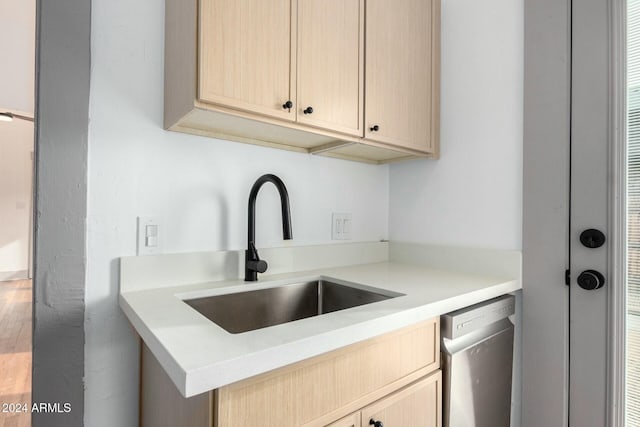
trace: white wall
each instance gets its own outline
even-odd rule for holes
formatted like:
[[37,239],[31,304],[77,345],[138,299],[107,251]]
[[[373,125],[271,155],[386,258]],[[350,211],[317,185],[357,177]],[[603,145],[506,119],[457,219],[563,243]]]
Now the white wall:
[[[29,227],[31,203],[31,189],[32,167],[30,154],[33,150],[33,123],[17,120],[13,122],[0,122],[0,280],[16,278],[25,278],[29,260]],[[35,0],[16,1],[0,0],[0,40],[9,42],[0,43],[0,57],[2,61],[0,68],[0,111],[10,111],[32,115],[34,110],[35,25]]]
[[2,66],[0,66],[0,111],[7,110],[25,113],[32,115],[34,111],[35,34],[35,0],[27,0],[14,1],[8,0],[0,0],[0,48],[0,58],[2,58]]
[[463,246],[521,249],[522,194],[523,88],[523,0],[457,0],[442,2],[441,160],[435,161],[423,160],[394,164],[390,169],[390,236],[392,240]]
[[11,122],[0,122],[0,280],[19,278],[25,278],[29,267],[31,194],[32,190],[32,161],[31,154],[33,150],[33,123],[21,120],[15,120]]
[[[388,237],[388,168],[319,157],[162,131],[163,101],[163,1],[93,0],[92,5],[92,62],[89,149],[88,254],[86,298],[86,363],[85,424],[91,426],[136,426],[138,419],[138,348],[136,338],[117,305],[118,283],[118,257],[136,254],[136,215],[162,216],[165,252],[201,251],[243,248],[246,240],[247,200],[251,184],[263,173],[274,172],[283,179],[290,193],[294,240],[297,245],[330,242],[331,211],[352,212],[354,241],[376,240]],[[260,194],[257,207],[257,247],[282,245],[278,194],[272,186],[265,186]]]

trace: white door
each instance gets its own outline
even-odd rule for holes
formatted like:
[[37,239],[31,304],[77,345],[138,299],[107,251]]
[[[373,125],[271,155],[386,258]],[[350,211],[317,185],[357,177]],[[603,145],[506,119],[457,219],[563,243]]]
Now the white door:
[[615,50],[618,27],[613,20],[616,0],[572,0],[571,25],[571,179],[569,241],[570,246],[569,305],[569,401],[568,418],[570,427],[607,427],[615,404],[608,382],[614,374],[609,371],[614,341],[610,339],[612,323],[616,320],[609,315],[612,311],[615,291],[625,285],[616,273],[614,253],[623,235],[616,233],[616,213],[623,205],[623,194],[616,184],[624,173],[624,168],[615,168],[616,150],[617,113],[623,98],[616,93],[617,61],[625,58]]
[[[608,0],[573,0],[572,7],[571,175],[570,247],[569,314],[570,323],[569,328],[570,349],[569,362],[569,426],[574,427],[602,427],[606,425],[607,326],[607,294],[612,285],[607,266],[611,236],[608,227],[608,214],[609,196],[608,185],[610,133],[609,118],[610,88],[609,84],[610,62]],[[592,233],[584,239],[587,244],[583,244],[580,238],[583,233]],[[603,236],[609,241],[597,242]]]
[[[625,288],[624,160],[624,94],[624,11],[627,4],[638,0],[525,0],[525,110],[523,274],[523,427],[640,427],[640,420],[624,419],[624,394],[625,362],[623,350],[625,309],[623,297]],[[640,219],[640,159],[639,155],[638,186]],[[640,68],[640,30],[636,63]],[[640,111],[639,107],[638,142],[640,154]],[[565,284],[560,276],[566,268]],[[639,380],[637,399],[640,403],[640,384]]]

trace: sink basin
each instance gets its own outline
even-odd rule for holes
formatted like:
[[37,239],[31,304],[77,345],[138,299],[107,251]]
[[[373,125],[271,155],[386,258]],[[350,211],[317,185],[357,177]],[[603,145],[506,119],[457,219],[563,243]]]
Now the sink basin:
[[235,334],[263,328],[372,303],[403,295],[375,288],[363,289],[336,283],[322,279],[301,283],[285,285],[264,289],[226,294],[186,300],[184,302],[209,319],[229,332]]

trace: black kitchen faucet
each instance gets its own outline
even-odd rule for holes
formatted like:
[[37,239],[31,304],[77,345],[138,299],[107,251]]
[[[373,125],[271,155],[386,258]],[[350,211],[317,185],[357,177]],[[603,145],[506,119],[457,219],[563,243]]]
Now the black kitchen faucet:
[[279,193],[281,201],[283,236],[283,240],[292,240],[292,234],[289,201],[287,190],[285,185],[280,178],[272,174],[266,174],[257,179],[250,192],[248,203],[248,240],[247,249],[245,252],[245,281],[257,281],[257,273],[264,273],[268,266],[266,261],[260,259],[255,244],[255,209],[257,194],[264,183],[270,182],[275,185]]

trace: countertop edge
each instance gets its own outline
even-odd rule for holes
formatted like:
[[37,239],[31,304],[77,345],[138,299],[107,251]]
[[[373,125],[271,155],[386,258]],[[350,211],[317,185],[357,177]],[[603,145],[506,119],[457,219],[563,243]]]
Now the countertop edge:
[[130,305],[126,298],[126,294],[119,294],[119,304],[126,316],[138,335],[143,344],[147,346],[179,391],[185,397],[190,397],[203,392],[194,393],[187,395],[187,373],[162,344]]

